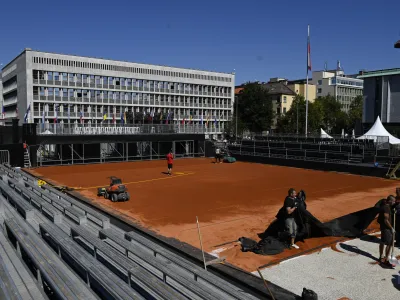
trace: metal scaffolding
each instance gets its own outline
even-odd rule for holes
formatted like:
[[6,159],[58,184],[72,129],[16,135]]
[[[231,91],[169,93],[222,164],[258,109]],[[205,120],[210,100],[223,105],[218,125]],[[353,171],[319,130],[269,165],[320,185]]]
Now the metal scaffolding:
[[37,166],[60,165],[85,164],[146,160],[157,160],[164,159],[171,149],[176,158],[182,158],[205,157],[205,141],[187,140],[171,141],[145,141],[123,142],[104,143],[64,144],[41,144],[37,150]]

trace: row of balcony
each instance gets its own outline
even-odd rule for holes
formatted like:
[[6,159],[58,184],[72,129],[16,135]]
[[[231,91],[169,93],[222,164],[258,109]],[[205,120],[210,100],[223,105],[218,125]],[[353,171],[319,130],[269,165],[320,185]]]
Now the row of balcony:
[[[68,115],[68,112],[57,112],[57,117],[60,118],[80,118],[82,114],[82,118],[91,118],[89,119],[99,118],[104,119],[104,113],[93,112],[91,113],[85,112],[79,113],[81,112],[70,112]],[[172,119],[176,121],[181,121],[184,119],[189,122],[190,118],[190,115],[181,115]],[[55,118],[56,116],[55,111],[45,112],[45,118]],[[43,112],[38,111],[34,111],[32,116],[43,118]],[[202,115],[192,115],[192,121],[201,121]],[[229,121],[228,116],[220,116],[216,121]],[[208,119],[209,123],[215,121],[216,116],[210,116]],[[113,120],[113,114],[107,113],[107,120]],[[114,118],[118,120],[121,118],[120,113],[116,113]],[[204,115],[203,118],[203,122],[206,123],[207,119]],[[162,119],[165,120],[165,118]]]
[[39,85],[58,86],[78,87],[87,88],[92,88],[112,90],[129,91],[138,91],[160,93],[166,93],[180,95],[197,95],[210,96],[227,97],[231,97],[231,94],[227,93],[211,92],[206,92],[193,90],[187,91],[189,90],[184,91],[180,90],[170,89],[151,87],[152,88],[146,87],[126,86],[97,83],[69,82],[70,81],[44,80],[33,79],[33,84]]
[[17,83],[16,81],[4,87],[3,85],[3,94],[5,94],[12,91],[17,89]]
[[158,106],[179,107],[183,107],[220,108],[231,109],[233,105],[229,104],[220,104],[184,102],[173,102],[153,100],[154,101],[144,100],[141,101],[137,100],[132,100],[110,99],[97,99],[93,97],[69,97],[71,98],[64,97],[42,96],[34,95],[33,98],[34,101],[60,102],[69,102],[64,104],[74,103],[81,104],[89,103],[98,104],[108,104],[113,105],[117,104],[128,105],[147,105]]
[[17,96],[13,96],[15,97],[11,97],[3,100],[3,106],[8,107],[6,106],[11,106],[17,104],[18,100]]

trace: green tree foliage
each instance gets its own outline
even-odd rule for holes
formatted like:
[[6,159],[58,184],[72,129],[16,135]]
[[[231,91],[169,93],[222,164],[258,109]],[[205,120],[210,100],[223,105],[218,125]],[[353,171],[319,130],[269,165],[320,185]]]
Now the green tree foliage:
[[[354,128],[348,114],[342,111],[340,103],[333,96],[327,95],[329,96],[319,97],[313,102],[309,102],[308,107],[308,133],[319,133],[320,127],[333,134],[341,134],[343,128],[347,132],[353,128]],[[294,100],[289,111],[285,115],[278,118],[277,129],[279,132],[288,133],[296,133],[297,125],[297,115],[298,117],[298,130],[299,134],[305,134],[305,125],[306,105],[304,97],[300,95],[297,95]],[[362,110],[360,116],[359,109],[359,99],[355,102],[353,110],[355,115],[354,119],[361,118]]]
[[[303,96],[297,95],[294,99],[289,110],[286,114],[279,117],[277,121],[277,130],[282,133],[297,133],[297,128],[299,134],[305,134],[305,126],[306,106],[306,102]],[[315,132],[319,129],[322,122],[323,108],[320,102],[312,103],[314,102],[308,102],[308,132],[311,133]]]
[[360,95],[360,96],[355,97],[351,104],[350,105],[348,114],[349,120],[349,127],[354,129],[357,123],[362,121],[363,105],[363,96]]
[[272,102],[269,95],[267,90],[261,85],[257,83],[247,83],[244,87],[240,94],[238,98],[239,98],[237,105],[238,109],[238,117],[245,126],[245,128],[253,132],[261,132],[267,130],[269,130],[272,124],[274,116]]

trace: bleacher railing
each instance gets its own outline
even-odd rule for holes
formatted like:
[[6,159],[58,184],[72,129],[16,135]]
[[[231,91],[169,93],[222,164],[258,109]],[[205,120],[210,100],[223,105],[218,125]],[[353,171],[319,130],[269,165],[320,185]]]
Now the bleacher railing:
[[286,142],[313,143],[334,144],[373,144],[377,146],[381,149],[388,149],[390,145],[388,136],[363,136],[362,140],[360,137],[353,137],[349,136],[345,137],[341,135],[331,135],[330,137],[326,137],[319,135],[308,135],[310,136],[289,134],[283,135],[277,135],[274,134],[270,135],[257,135],[250,137],[246,137],[236,142],[241,144],[241,141],[264,141],[279,142],[277,141]]
[[150,134],[210,134],[215,133],[215,131],[211,131],[203,125],[181,124],[137,124],[121,125],[119,124],[111,125],[72,124],[46,124],[37,126],[37,134],[41,135],[116,135]]
[[229,146],[229,151],[234,155],[239,155],[258,156],[306,160],[341,163],[374,163],[379,153],[387,152],[389,157],[389,142],[388,137],[379,137],[373,136],[364,140],[330,139],[317,138],[313,139],[305,139],[301,141],[274,139],[262,140],[246,139],[236,142],[232,142]]

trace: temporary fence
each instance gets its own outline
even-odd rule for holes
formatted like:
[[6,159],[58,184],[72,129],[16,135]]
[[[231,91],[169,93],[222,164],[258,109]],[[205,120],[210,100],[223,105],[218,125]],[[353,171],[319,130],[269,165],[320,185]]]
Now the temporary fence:
[[301,160],[305,160],[335,163],[343,163],[347,164],[354,163],[374,163],[378,152],[377,148],[371,149],[367,149],[363,147],[357,147],[353,145],[327,145],[304,143],[295,148],[291,145],[279,143],[280,147],[274,147],[274,142],[267,143],[263,146],[257,145],[257,142],[252,142],[247,141],[243,144],[238,143],[229,145],[229,150],[232,155],[236,155],[259,156]]

